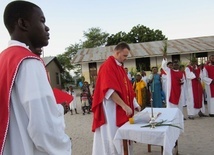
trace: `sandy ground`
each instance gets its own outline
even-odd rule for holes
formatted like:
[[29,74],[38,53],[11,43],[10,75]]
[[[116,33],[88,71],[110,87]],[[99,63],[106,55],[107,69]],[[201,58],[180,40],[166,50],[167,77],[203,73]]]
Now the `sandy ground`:
[[[186,115],[186,108],[184,108],[184,116],[188,119],[184,121],[185,128],[184,131],[180,136],[178,140],[178,149],[179,155],[214,155],[214,117],[200,117],[196,116],[195,120],[189,120]],[[93,134],[91,131],[92,118],[92,114],[83,115],[81,109],[80,101],[78,95],[77,99],[78,103],[77,104],[77,111],[80,113],[71,115],[70,112],[65,115],[66,132],[72,139],[72,155],[91,155],[92,151],[93,139]],[[161,146],[152,146],[152,152],[150,153],[147,152],[147,144],[135,143],[134,146],[134,155],[161,155]]]

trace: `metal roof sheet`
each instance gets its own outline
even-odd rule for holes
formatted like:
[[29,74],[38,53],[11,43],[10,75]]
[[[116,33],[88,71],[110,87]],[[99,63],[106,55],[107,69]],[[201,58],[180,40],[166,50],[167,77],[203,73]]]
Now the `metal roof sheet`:
[[[185,39],[167,40],[167,54],[170,55],[183,54],[190,53],[207,52],[214,51],[214,36],[204,36],[206,37],[187,38]],[[71,62],[77,64],[87,63],[94,62],[100,62],[104,61],[107,57],[111,55],[115,45],[111,46],[83,49],[79,50],[72,60]],[[147,57],[162,56],[162,50],[164,45],[164,41],[154,41],[152,42],[135,43],[129,44],[129,45],[131,49],[128,59],[131,59],[141,57]]]

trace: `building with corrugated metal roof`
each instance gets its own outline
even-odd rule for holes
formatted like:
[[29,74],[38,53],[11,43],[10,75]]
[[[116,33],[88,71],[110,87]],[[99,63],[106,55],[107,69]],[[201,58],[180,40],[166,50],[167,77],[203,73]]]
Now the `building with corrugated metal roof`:
[[[204,36],[206,37],[201,37],[181,39],[171,40],[167,40],[167,57],[168,61],[172,61],[176,59],[181,61],[183,64],[187,64],[190,59],[193,53],[197,59],[199,63],[203,63],[207,60],[210,55],[214,54],[214,36]],[[127,59],[124,64],[124,67],[126,67],[130,70],[133,68],[142,69],[140,70],[150,71],[151,67],[155,66],[159,67],[161,66],[163,50],[165,43],[164,41],[151,41],[153,42],[134,43],[129,45],[131,49],[130,53]],[[82,75],[85,77],[86,81],[90,81],[90,83],[95,82],[98,70],[100,66],[112,53],[116,45],[112,46],[92,48],[88,48],[79,50],[72,60],[71,63],[77,64],[81,64],[82,68]]]

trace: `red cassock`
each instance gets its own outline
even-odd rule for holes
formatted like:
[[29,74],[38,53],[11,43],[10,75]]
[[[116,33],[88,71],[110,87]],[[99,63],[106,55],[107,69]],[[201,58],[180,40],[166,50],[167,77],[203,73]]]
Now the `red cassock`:
[[73,100],[73,96],[57,88],[53,88],[53,91],[57,104],[66,103],[66,105],[70,105],[68,104]]

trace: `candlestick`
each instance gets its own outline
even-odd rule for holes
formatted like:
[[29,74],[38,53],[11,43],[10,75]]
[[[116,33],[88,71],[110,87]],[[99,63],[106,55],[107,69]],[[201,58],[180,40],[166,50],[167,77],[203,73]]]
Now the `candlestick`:
[[151,98],[150,102],[151,100],[151,119],[149,123],[151,126],[151,128],[155,128],[156,123],[155,120],[153,110],[153,99]]

